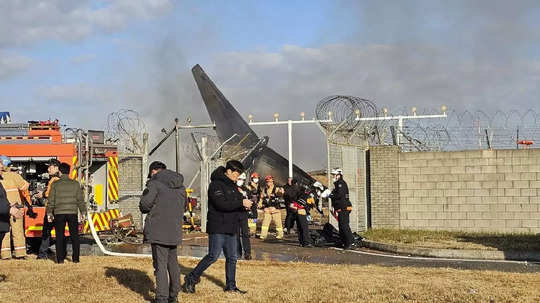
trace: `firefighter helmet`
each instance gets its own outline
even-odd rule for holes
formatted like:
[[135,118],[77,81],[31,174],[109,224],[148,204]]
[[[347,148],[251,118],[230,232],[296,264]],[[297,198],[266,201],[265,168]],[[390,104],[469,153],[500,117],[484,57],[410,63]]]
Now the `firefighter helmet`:
[[11,163],[11,159],[7,156],[3,155],[0,156],[0,161],[4,167],[8,167]]
[[332,175],[342,175],[343,173],[342,169],[340,168],[334,168],[331,172]]
[[259,174],[257,172],[253,172],[250,176],[251,179],[255,178],[259,178]]

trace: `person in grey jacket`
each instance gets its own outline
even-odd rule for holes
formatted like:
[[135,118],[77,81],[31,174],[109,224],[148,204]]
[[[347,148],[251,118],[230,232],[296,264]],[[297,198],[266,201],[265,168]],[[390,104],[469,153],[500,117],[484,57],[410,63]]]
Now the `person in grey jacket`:
[[167,169],[165,164],[155,160],[149,167],[149,179],[139,204],[139,208],[143,214],[147,214],[144,229],[144,243],[151,243],[154,270],[156,281],[156,302],[177,302],[177,298],[180,287],[180,270],[177,257],[177,246],[182,242],[182,226],[183,216],[186,199],[186,192],[183,182],[183,175]]

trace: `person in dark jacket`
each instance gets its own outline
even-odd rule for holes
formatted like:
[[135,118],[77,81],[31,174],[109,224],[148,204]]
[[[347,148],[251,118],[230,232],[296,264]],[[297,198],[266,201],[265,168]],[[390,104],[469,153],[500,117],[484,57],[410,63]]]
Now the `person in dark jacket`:
[[331,199],[333,208],[338,214],[338,224],[340,236],[344,249],[350,249],[353,241],[353,237],[352,232],[349,225],[349,215],[352,209],[352,205],[349,199],[349,192],[347,183],[343,179],[342,170],[338,168],[331,170],[331,173],[334,179],[334,188],[330,194],[325,194],[328,190],[323,194],[323,198],[328,197]]
[[10,212],[20,211],[16,208],[14,206],[12,210],[12,208],[7,197],[7,194],[2,184],[0,182],[0,243],[1,243],[6,233],[10,231]]
[[[51,240],[51,231],[54,226],[54,222],[49,222],[46,215],[44,216],[42,234],[42,236],[37,259],[48,259],[48,253]],[[60,161],[56,159],[51,159],[48,163],[48,173],[50,177],[49,182],[48,180],[47,190],[38,194],[38,198],[43,198],[45,202],[45,206],[47,206],[47,200],[49,197],[52,185],[55,181],[59,180],[60,176],[59,165],[60,167]]]
[[208,205],[207,224],[206,228],[209,235],[209,252],[198,264],[193,271],[186,276],[183,291],[189,293],[194,293],[196,284],[200,282],[200,278],[204,271],[217,260],[223,250],[226,260],[225,270],[226,272],[226,283],[225,292],[247,293],[237,288],[235,279],[237,258],[237,240],[240,220],[245,213],[252,205],[252,201],[244,198],[238,189],[236,182],[238,178],[244,171],[244,166],[238,161],[232,160],[227,162],[225,167],[221,166],[216,169],[212,174],[208,190]]
[[258,209],[257,205],[259,200],[260,193],[259,180],[259,175],[257,172],[253,172],[250,177],[250,182],[246,186],[248,193],[248,198],[254,202],[251,209],[248,213],[248,225],[250,230],[250,234],[254,236],[256,235],[257,228],[258,214]]
[[165,164],[156,160],[150,164],[148,181],[139,204],[140,211],[146,215],[144,230],[144,243],[151,243],[154,272],[156,279],[156,302],[177,302],[177,297],[180,290],[180,269],[177,254],[177,247],[182,241],[182,226],[184,209],[186,201],[186,192],[183,182],[183,175],[167,169]]
[[295,215],[296,213],[295,209],[291,209],[290,205],[294,202],[296,202],[299,192],[299,188],[295,180],[293,185],[293,178],[288,178],[287,183],[283,188],[284,190],[284,195],[283,197],[285,201],[286,209],[286,214],[284,230],[285,234],[288,234],[292,232],[292,229],[296,221]]
[[[244,212],[240,217],[239,231],[238,244],[238,257],[241,257],[243,255],[246,260],[252,260],[251,253],[250,231],[248,222],[249,216],[251,209]],[[236,183],[238,187],[238,189],[246,199],[249,199],[248,193],[249,191],[245,185],[245,182],[247,178],[246,174],[242,173],[239,177]]]
[[307,217],[309,214],[309,210],[308,201],[311,197],[309,196],[309,192],[306,192],[304,188],[299,186],[296,180],[292,178],[291,183],[295,190],[291,192],[291,202],[288,206],[291,212],[291,216],[293,220],[297,223],[298,235],[299,244],[303,247],[313,247],[312,239],[310,237],[308,224]]
[[57,263],[63,263],[66,256],[65,236],[64,235],[66,223],[68,224],[72,246],[73,253],[72,260],[75,264],[79,262],[80,250],[80,241],[78,231],[78,211],[82,214],[86,213],[86,205],[80,183],[69,178],[70,166],[66,163],[61,163],[59,167],[61,174],[60,179],[56,181],[52,184],[46,211],[49,223],[55,221],[56,241],[56,255]]

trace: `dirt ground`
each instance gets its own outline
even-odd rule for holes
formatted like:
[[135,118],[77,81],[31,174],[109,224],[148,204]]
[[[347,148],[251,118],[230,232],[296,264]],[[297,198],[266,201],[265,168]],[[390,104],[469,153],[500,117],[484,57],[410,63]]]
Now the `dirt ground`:
[[[180,294],[178,302],[387,302],[540,302],[540,274],[526,273],[505,273],[490,271],[476,271],[441,268],[437,269],[350,265],[331,265],[296,262],[258,261],[243,261],[238,264],[237,277],[238,286],[248,291],[247,295],[225,294],[222,290],[224,286],[224,260],[220,260],[210,267],[197,287],[196,294]],[[145,259],[110,257],[82,257],[79,265],[69,262],[59,265],[49,261],[34,260],[13,260],[0,262],[0,302],[144,302],[153,299],[155,284],[151,260]],[[180,258],[182,277],[194,267],[197,261]]]

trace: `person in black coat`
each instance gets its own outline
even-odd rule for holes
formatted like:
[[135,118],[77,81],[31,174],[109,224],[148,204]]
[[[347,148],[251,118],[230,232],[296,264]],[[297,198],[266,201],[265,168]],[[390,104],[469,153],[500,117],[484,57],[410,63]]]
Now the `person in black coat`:
[[[248,221],[251,213],[251,209],[247,209],[240,217],[239,233],[238,242],[238,257],[241,257],[243,253],[243,255],[246,260],[252,260],[251,253],[250,230]],[[236,183],[238,187],[238,189],[246,199],[249,199],[249,191],[245,185],[246,177],[247,177],[245,173],[242,173]]]
[[334,179],[334,188],[330,194],[323,195],[323,199],[325,196],[331,199],[333,208],[338,214],[338,224],[340,237],[343,244],[343,249],[350,249],[353,242],[353,237],[352,232],[350,228],[349,221],[349,216],[352,209],[352,205],[349,199],[349,192],[347,183],[343,179],[342,170],[338,168],[331,170],[331,173]]
[[231,160],[226,163],[226,167],[220,166],[212,173],[208,191],[208,206],[207,223],[206,228],[209,235],[209,252],[197,265],[194,270],[185,277],[185,282],[182,288],[184,292],[191,293],[195,293],[195,285],[200,282],[200,278],[204,271],[217,260],[223,250],[226,260],[225,270],[226,272],[226,283],[225,292],[246,293],[237,288],[235,279],[237,258],[237,242],[240,220],[244,217],[246,212],[252,205],[252,201],[244,198],[236,183],[239,177],[244,171],[244,167],[239,161]]
[[297,201],[297,198],[300,192],[298,185],[296,184],[296,180],[293,180],[293,178],[288,178],[287,183],[283,188],[284,190],[284,195],[283,197],[285,202],[286,208],[285,229],[285,234],[291,233],[293,227],[296,221],[296,210],[290,207],[292,203]]
[[2,184],[0,182],[0,243],[1,243],[6,233],[10,231],[10,213],[11,207],[9,201],[8,201],[6,192]]
[[176,302],[178,293],[180,289],[180,270],[177,257],[177,247],[182,241],[182,228],[183,216],[186,199],[186,192],[183,182],[183,175],[167,169],[164,163],[156,161],[150,164],[149,175],[150,179],[147,183],[138,207],[143,214],[147,214],[144,227],[144,242],[151,244],[153,261],[156,279],[156,302]]

